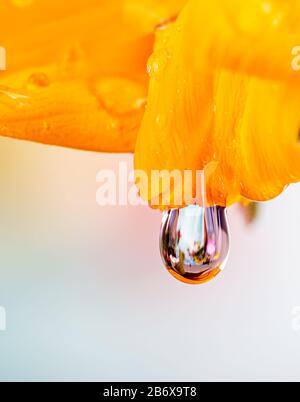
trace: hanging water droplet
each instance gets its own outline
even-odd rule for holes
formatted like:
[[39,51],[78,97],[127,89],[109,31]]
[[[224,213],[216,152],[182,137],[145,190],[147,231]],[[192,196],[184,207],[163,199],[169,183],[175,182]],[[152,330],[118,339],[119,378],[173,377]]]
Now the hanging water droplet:
[[160,239],[160,248],[162,257],[168,271],[177,279],[183,282],[191,284],[200,284],[209,281],[218,275],[223,269],[226,263],[229,251],[229,235],[226,209],[218,206],[209,208],[205,208],[198,206],[190,206],[182,209],[174,209],[164,213],[163,218]]

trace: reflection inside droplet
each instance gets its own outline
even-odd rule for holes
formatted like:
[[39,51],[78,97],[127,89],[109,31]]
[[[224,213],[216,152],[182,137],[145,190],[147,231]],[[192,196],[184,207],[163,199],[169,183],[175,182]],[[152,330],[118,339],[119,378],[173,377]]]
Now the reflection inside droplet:
[[174,209],[164,213],[163,217],[160,240],[160,248],[162,257],[167,269],[177,279],[186,283],[193,284],[200,284],[208,281],[212,279],[220,273],[224,267],[229,253],[229,236],[226,209],[218,206],[207,208],[203,208],[199,206],[191,206],[181,209]]

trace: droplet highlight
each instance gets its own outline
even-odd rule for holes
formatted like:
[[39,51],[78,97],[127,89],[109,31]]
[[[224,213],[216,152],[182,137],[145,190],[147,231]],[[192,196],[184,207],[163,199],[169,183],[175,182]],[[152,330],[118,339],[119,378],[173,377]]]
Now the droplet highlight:
[[188,284],[201,284],[209,281],[215,278],[224,268],[226,264],[229,252],[230,244],[229,232],[226,209],[218,206],[209,208],[205,208],[198,206],[190,206],[182,209],[173,209],[164,213],[162,222],[160,238],[160,250],[163,261],[168,271],[178,280]]
[[147,66],[147,70],[149,77],[155,80],[159,80],[162,76],[165,71],[166,68],[170,58],[171,58],[170,54],[167,49],[161,49],[157,51],[149,58]]
[[25,106],[29,98],[27,95],[8,87],[0,85],[0,103],[4,104],[10,107],[16,107],[20,108]]

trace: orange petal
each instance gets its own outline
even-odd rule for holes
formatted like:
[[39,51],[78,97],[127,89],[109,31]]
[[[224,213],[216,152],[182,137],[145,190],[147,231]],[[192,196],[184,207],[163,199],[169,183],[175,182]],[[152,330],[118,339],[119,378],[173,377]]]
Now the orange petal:
[[9,136],[46,143],[99,151],[133,152],[137,133],[144,110],[148,81],[146,70],[146,62],[153,47],[153,27],[162,19],[178,11],[178,1],[162,1],[160,11],[153,19],[152,10],[153,2],[145,1],[143,11],[145,21],[150,13],[153,26],[141,27],[139,23],[134,24],[136,14],[134,3],[128,8],[127,0],[75,0],[71,2],[63,2],[56,0],[43,0],[19,1],[1,3],[1,24],[0,29],[1,45],[7,49],[8,72],[0,75],[0,135]]
[[[297,21],[300,14],[299,3],[293,1],[270,1],[252,0],[245,2],[234,0],[190,0],[176,22],[157,32],[155,51],[149,60],[148,68],[151,78],[148,105],[137,141],[135,161],[136,168],[144,170],[150,174],[151,170],[204,170],[212,161],[218,166],[206,181],[207,203],[225,206],[238,201],[242,196],[250,200],[263,201],[275,197],[290,183],[300,181],[300,149],[298,143],[300,112],[300,74],[292,70],[292,48],[300,42],[300,31]],[[148,199],[151,203],[153,194],[140,185],[141,195],[149,193]]]

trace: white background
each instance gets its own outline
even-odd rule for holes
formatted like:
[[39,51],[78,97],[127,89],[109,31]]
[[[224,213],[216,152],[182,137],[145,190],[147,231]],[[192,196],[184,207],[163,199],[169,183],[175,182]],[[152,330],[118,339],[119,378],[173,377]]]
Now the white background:
[[234,208],[229,212],[232,237],[232,250],[227,268],[217,280],[204,286],[192,287],[178,283],[163,270],[158,249],[160,213],[149,209],[128,207],[104,208],[96,205],[96,175],[99,170],[117,165],[118,160],[131,162],[131,157],[95,154],[1,139],[0,144],[1,163],[0,288],[0,305],[5,307],[7,315],[7,332],[0,332],[0,380],[57,380],[158,381],[194,380],[198,381],[231,380],[300,380],[300,330],[296,331],[292,310],[300,304],[300,264],[299,260],[300,186],[291,186],[284,195],[262,207],[259,219],[255,225],[247,228],[238,209]]

